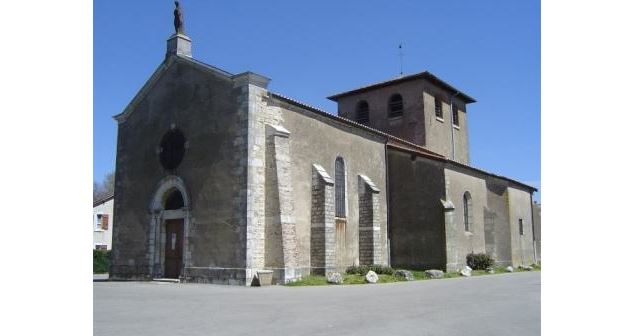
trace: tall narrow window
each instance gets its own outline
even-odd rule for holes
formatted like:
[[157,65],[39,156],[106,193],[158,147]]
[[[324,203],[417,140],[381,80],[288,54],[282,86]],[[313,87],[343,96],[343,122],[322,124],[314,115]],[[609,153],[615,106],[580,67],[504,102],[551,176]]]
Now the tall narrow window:
[[343,218],[346,217],[345,196],[346,189],[345,182],[345,167],[344,160],[340,157],[338,157],[335,162],[335,217]]
[[456,126],[460,126],[459,123],[459,118],[458,107],[455,105],[453,105],[452,110],[452,120],[454,125]]
[[403,99],[401,95],[399,94],[395,94],[390,97],[388,107],[389,110],[388,117],[395,117],[402,116],[403,114]]
[[519,233],[521,236],[524,235],[523,220],[524,219],[519,219]]
[[365,101],[361,101],[357,104],[356,111],[356,115],[355,117],[357,122],[360,123],[364,124],[369,122],[369,106],[367,102]]
[[471,196],[469,192],[465,192],[463,196],[464,216],[464,221],[465,231],[467,232],[471,231],[472,222],[472,201]]
[[437,118],[443,119],[442,101],[441,98],[437,97],[435,97],[435,114]]

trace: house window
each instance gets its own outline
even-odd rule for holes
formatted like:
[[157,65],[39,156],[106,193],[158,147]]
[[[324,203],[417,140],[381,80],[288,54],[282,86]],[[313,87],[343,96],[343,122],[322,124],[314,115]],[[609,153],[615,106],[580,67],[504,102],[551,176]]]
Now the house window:
[[390,97],[388,107],[389,108],[389,112],[388,116],[389,118],[401,116],[403,115],[403,100],[401,95],[399,94],[395,94]]
[[98,250],[107,250],[107,245],[98,244],[100,245],[95,245],[95,249]]
[[357,104],[356,111],[356,115],[355,117],[357,122],[360,123],[364,124],[369,122],[369,106],[367,102],[366,101],[362,101]]
[[455,105],[453,105],[452,110],[452,120],[454,125],[456,126],[460,126],[459,123],[459,118],[458,107]]
[[443,119],[442,101],[439,97],[435,97],[435,114],[437,118]]
[[96,214],[95,218],[94,229],[97,230],[108,230],[109,224],[109,215],[105,214]]
[[94,224],[94,229],[97,230],[101,230],[102,216],[104,215],[100,214],[96,214]]
[[472,201],[471,196],[469,192],[465,192],[463,196],[464,219],[464,223],[465,231],[467,232],[471,231],[472,221]]
[[344,218],[346,217],[345,196],[346,187],[345,184],[345,167],[344,160],[340,157],[338,157],[335,162],[335,217]]
[[521,236],[524,235],[523,220],[524,219],[519,219],[519,232]]

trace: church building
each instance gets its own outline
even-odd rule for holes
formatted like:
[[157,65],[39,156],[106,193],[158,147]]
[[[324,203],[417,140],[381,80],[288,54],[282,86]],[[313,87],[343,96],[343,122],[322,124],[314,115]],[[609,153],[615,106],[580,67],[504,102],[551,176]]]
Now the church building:
[[168,39],[165,59],[121,114],[114,116],[118,124],[115,189],[111,279],[133,279],[174,278],[189,282],[252,285],[261,271],[273,271],[273,282],[281,284],[309,275],[345,270],[348,266],[380,264],[406,268],[455,270],[465,265],[467,253],[489,253],[501,265],[527,265],[537,261],[532,212],[533,187],[470,166],[467,107],[476,100],[426,71],[374,84],[328,97],[338,103],[337,116],[268,90],[269,78],[252,72],[230,73],[192,58],[192,41],[185,33],[179,7],[175,12],[175,33]]

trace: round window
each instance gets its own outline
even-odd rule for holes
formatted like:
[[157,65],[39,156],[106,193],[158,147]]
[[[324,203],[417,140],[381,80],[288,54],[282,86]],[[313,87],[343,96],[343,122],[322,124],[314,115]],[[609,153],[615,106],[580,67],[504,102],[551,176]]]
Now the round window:
[[168,170],[174,170],[181,162],[183,158],[185,151],[185,138],[183,134],[180,130],[174,129],[166,133],[163,137],[161,141],[160,148],[160,161],[163,167]]

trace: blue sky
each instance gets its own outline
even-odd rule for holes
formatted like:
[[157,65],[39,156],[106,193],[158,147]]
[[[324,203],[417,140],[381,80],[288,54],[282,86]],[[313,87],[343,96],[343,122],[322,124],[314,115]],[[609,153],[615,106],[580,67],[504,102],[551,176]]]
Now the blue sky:
[[[324,97],[346,90],[395,77],[399,72],[398,44],[404,45],[404,74],[428,70],[476,99],[468,108],[471,164],[476,167],[540,187],[540,1],[360,1],[248,1],[244,0],[224,1],[183,0],[186,32],[193,39],[193,57],[233,73],[249,70],[271,78],[270,90],[334,113],[337,105]],[[129,0],[94,1],[94,50],[93,173],[95,181],[101,181],[104,175],[114,169],[116,145],[116,123],[111,117],[121,112],[164,58],[167,38],[173,33],[173,1]]]

